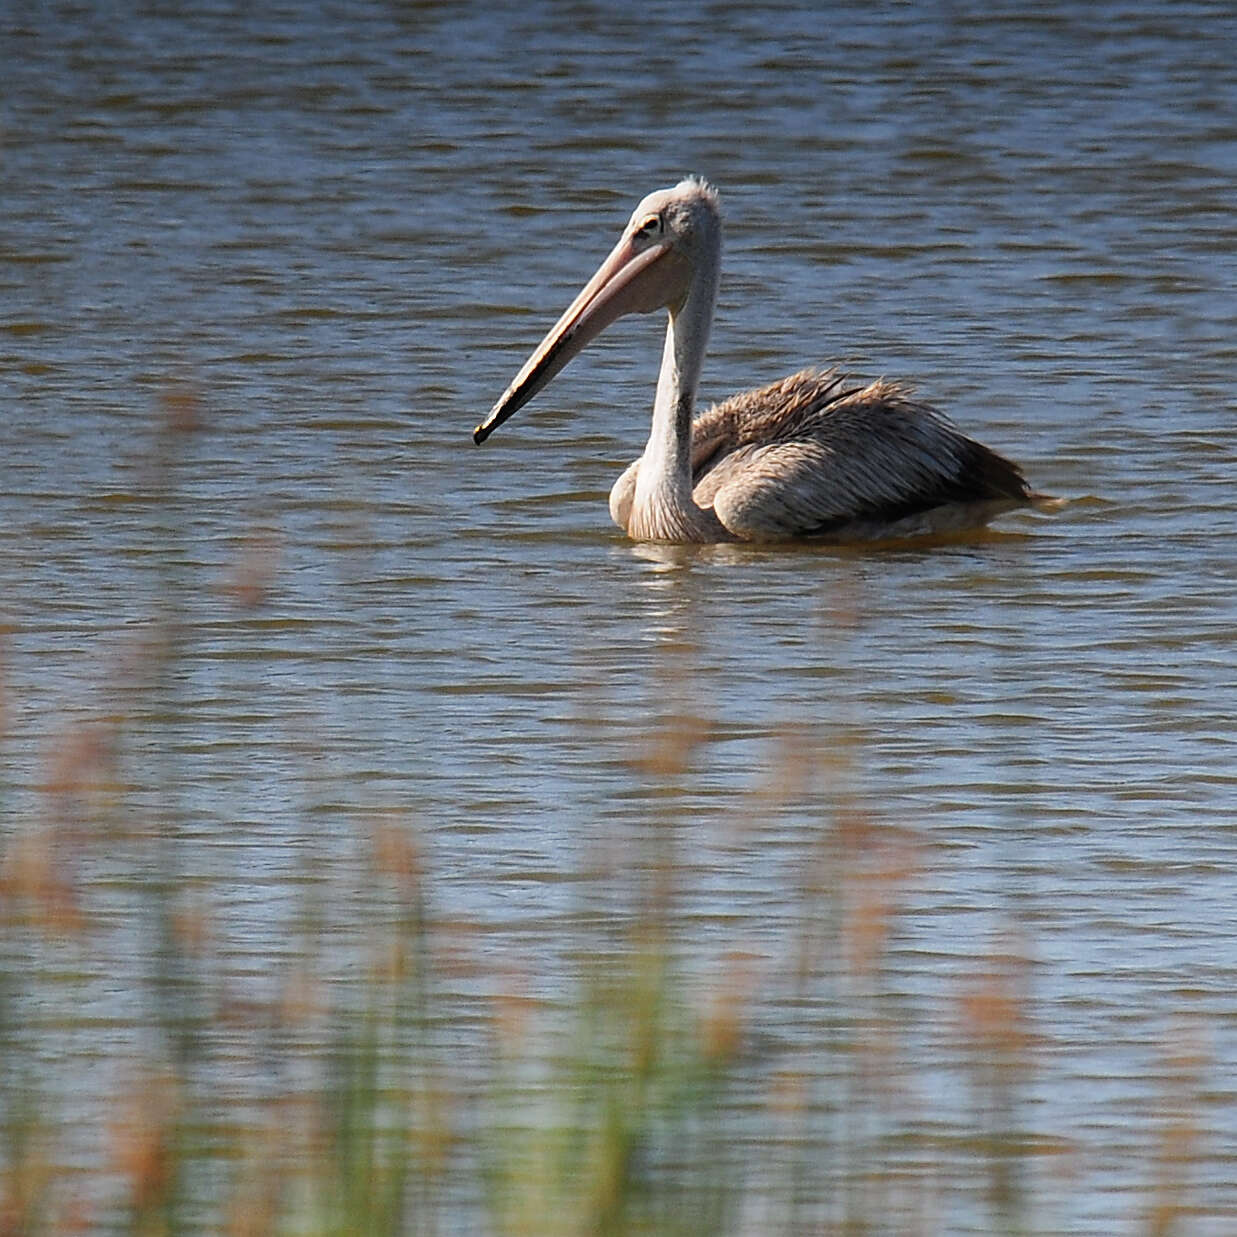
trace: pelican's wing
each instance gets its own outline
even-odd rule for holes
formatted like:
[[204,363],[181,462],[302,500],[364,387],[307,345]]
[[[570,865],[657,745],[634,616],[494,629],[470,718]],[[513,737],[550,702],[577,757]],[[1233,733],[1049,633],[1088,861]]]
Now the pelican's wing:
[[694,420],[692,436],[692,460],[693,482],[698,485],[706,474],[733,452],[797,436],[813,423],[823,410],[854,392],[853,386],[848,390],[848,377],[835,368],[826,370],[806,369],[764,387],[737,394],[712,407]]
[[[697,473],[696,503],[712,507],[722,524],[738,538],[766,540],[817,534],[896,535],[933,530],[930,523],[919,529],[916,518],[938,509],[969,509],[970,517],[960,523],[981,524],[1001,510],[1029,501],[1031,495],[1017,466],[958,431],[936,410],[910,399],[904,389],[883,381],[852,391],[835,374],[819,375],[806,371],[772,387],[737,397],[747,413],[721,405],[703,417],[698,439],[704,445],[723,423],[732,428]],[[809,398],[814,381],[818,398]]]

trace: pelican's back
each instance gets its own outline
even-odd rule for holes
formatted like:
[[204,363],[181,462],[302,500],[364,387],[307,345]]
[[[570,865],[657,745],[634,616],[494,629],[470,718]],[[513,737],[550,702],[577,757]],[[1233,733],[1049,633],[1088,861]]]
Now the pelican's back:
[[1030,502],[1033,496],[1018,466],[960,432],[938,410],[912,399],[904,386],[880,380],[865,387],[855,386],[840,372],[808,369],[760,389],[739,394],[709,409],[694,422],[692,445],[694,500],[702,507],[711,506],[730,532],[744,539],[772,539],[809,534],[898,535],[938,530],[926,513],[941,512],[941,527],[965,527],[985,523],[1000,511]]

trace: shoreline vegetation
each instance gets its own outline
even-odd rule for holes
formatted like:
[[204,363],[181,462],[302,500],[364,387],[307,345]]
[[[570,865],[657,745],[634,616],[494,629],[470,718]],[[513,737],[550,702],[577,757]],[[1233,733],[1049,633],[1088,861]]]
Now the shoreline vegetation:
[[[1039,1126],[1034,1092],[1048,1042],[1036,1016],[1033,948],[1012,919],[1003,937],[973,943],[951,991],[914,1003],[890,985],[888,964],[921,873],[915,822],[878,820],[855,792],[865,760],[861,725],[785,726],[770,744],[766,771],[727,820],[734,864],[760,842],[760,823],[789,799],[820,803],[819,824],[795,873],[793,932],[713,921],[696,941],[690,837],[677,810],[680,783],[704,750],[710,723],[690,690],[690,647],[665,649],[658,694],[668,704],[646,745],[598,732],[606,758],[628,761],[650,811],[638,835],[611,836],[595,821],[578,871],[567,872],[575,909],[558,919],[550,974],[525,944],[460,908],[415,819],[392,807],[319,802],[306,806],[306,835],[331,840],[288,859],[299,904],[268,922],[296,927],[232,952],[239,935],[186,835],[194,768],[169,735],[187,722],[177,671],[194,637],[185,598],[216,583],[188,577],[180,477],[199,419],[190,392],[167,396],[150,470],[151,532],[161,558],[160,608],[116,655],[92,697],[55,730],[34,814],[10,815],[11,787],[0,784],[0,1049],[0,1235],[129,1234],[539,1234],[927,1234],[957,1229],[1025,1235],[1053,1230],[1079,1168],[1080,1145]],[[1158,1236],[1189,1232],[1191,1162],[1199,1138],[1193,1104],[1209,1066],[1194,1027],[1164,1049],[1173,1088],[1156,1115],[1147,1162],[1133,1168],[1151,1202],[1134,1230]],[[240,545],[224,590],[239,613],[259,612],[278,585],[279,535],[264,528]],[[968,1116],[964,1126],[933,1119],[941,1087]],[[918,1065],[913,1044],[927,1039],[951,1067]],[[4,742],[10,742],[19,709],[7,708]]]

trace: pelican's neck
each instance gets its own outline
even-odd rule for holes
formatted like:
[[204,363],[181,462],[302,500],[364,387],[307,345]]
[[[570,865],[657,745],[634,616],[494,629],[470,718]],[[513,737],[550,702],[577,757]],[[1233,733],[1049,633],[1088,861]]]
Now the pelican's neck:
[[641,459],[628,532],[639,539],[677,541],[717,540],[720,526],[711,510],[703,511],[693,500],[691,449],[693,415],[697,388],[707,346],[716,297],[719,245],[714,244],[695,267],[689,292],[681,304],[671,308],[655,398],[650,435]]
[[676,492],[685,491],[689,500],[691,485],[691,427],[703,350],[685,327],[682,317],[672,311],[667,328],[653,410],[650,435],[645,449],[641,472],[647,487],[655,482],[661,489],[672,485]]

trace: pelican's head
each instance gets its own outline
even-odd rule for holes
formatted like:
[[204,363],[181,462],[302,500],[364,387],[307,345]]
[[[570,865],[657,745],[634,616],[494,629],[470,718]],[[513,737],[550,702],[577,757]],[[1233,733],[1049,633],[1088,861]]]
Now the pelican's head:
[[536,349],[484,421],[472,433],[477,444],[538,393],[592,340],[618,318],[630,313],[648,313],[666,307],[673,317],[681,311],[691,294],[707,301],[710,314],[715,293],[720,237],[720,212],[717,191],[703,179],[691,176],[673,187],[651,193],[637,206],[615,248]]
[[[646,196],[634,210],[624,233],[624,239],[631,237],[646,246],[661,245],[687,263],[692,270],[709,261],[716,262],[716,253],[720,246],[720,205],[717,190],[704,179],[692,176],[672,188],[656,191]],[[666,300],[664,307],[674,310],[685,298],[689,287],[683,286],[680,297]]]

